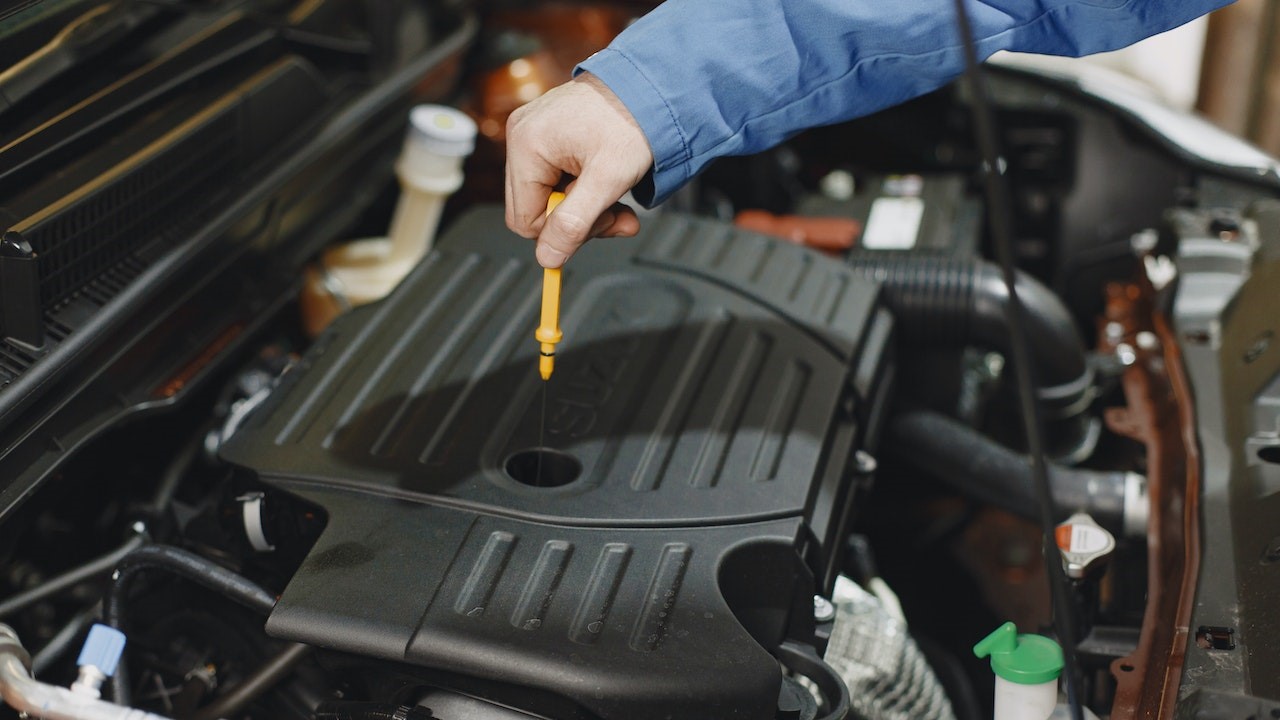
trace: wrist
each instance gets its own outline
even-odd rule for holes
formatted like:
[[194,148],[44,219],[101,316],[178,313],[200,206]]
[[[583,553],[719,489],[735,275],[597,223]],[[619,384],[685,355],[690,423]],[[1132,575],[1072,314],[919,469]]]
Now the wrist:
[[672,107],[638,67],[621,51],[606,48],[579,64],[574,78],[586,78],[582,81],[625,110],[625,116],[640,129],[649,150],[650,167],[642,180],[643,189],[637,188],[636,199],[647,207],[652,207],[684,184],[690,177],[690,152],[687,140]]

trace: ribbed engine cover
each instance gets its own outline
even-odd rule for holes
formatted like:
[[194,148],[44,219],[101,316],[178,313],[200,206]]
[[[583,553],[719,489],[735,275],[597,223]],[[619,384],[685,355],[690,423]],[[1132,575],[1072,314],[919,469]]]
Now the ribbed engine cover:
[[340,318],[224,450],[224,458],[327,510],[327,528],[286,589],[267,625],[271,635],[428,668],[461,689],[550,716],[643,719],[773,718],[781,674],[769,651],[785,638],[811,629],[812,592],[829,579],[851,496],[850,457],[873,433],[892,322],[877,304],[878,288],[835,261],[721,224],[670,215],[649,223],[639,239],[593,241],[564,270],[563,341],[546,395],[545,445],[557,453],[537,458],[543,397],[534,338],[542,280],[529,242],[509,234],[496,207],[467,214],[389,299]]

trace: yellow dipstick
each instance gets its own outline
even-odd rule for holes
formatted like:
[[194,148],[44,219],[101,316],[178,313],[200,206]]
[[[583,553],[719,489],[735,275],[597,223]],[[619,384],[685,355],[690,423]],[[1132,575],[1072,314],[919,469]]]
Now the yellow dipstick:
[[[544,381],[549,380],[554,370],[555,347],[561,340],[563,335],[559,327],[559,312],[561,289],[561,268],[546,268],[544,272],[542,301],[540,325],[535,332],[535,338],[540,344],[539,372]],[[565,198],[564,192],[552,192],[548,200],[546,213],[547,217]]]

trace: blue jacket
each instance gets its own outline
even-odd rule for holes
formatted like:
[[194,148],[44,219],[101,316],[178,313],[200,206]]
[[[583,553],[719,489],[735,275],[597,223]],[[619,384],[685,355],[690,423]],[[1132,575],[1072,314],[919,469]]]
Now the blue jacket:
[[[952,0],[668,0],[578,67],[596,75],[617,94],[642,127],[655,157],[651,188],[647,179],[636,190],[637,200],[649,206],[662,201],[717,157],[752,153],[771,147],[805,128],[834,123],[879,110],[940,87],[963,72],[963,59]],[[982,59],[1000,50],[1076,56],[1116,49],[1189,21],[1231,0],[965,0]]]

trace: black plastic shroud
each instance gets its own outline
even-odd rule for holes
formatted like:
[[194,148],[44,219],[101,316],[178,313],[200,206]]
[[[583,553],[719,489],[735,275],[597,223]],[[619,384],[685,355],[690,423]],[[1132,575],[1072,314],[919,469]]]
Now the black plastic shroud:
[[482,208],[460,219],[436,249],[387,300],[340,318],[223,453],[227,460],[255,471],[264,481],[320,504],[329,514],[328,527],[286,589],[266,627],[274,636],[431,668],[476,683],[537,690],[506,701],[539,713],[536,698],[554,697],[604,719],[773,718],[781,672],[769,652],[785,639],[812,631],[812,593],[829,582],[851,503],[855,451],[873,439],[885,390],[892,322],[878,304],[878,286],[815,253],[712,222],[671,215],[652,220],[637,239],[596,241],[565,269],[564,339],[549,388],[545,445],[581,466],[574,480],[536,488],[507,474],[538,442],[541,383],[534,334],[541,282],[530,244],[505,230],[501,209]]

